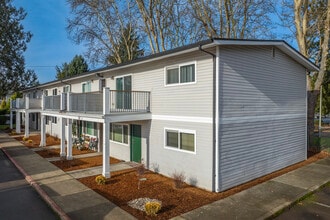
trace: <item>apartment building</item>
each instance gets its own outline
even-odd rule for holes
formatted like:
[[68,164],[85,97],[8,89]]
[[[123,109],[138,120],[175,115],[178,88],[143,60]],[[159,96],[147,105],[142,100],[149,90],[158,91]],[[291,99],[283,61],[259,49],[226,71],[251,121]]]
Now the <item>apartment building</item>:
[[109,155],[127,161],[143,162],[149,169],[156,168],[161,174],[169,176],[174,172],[184,172],[188,183],[209,190],[219,192],[288,166],[306,159],[307,145],[307,114],[306,73],[319,70],[316,66],[284,41],[249,40],[211,39],[138,59],[130,62],[92,71],[74,77],[49,82],[23,91],[24,97],[13,102],[11,110],[22,117],[16,117],[16,130],[20,133],[20,124],[25,124],[25,136],[29,136],[29,127],[40,130],[42,135],[41,146],[45,146],[45,133],[61,138],[61,155],[72,160],[72,147],[74,138],[82,135],[97,139],[98,143],[96,150],[103,153],[103,175],[110,178]]

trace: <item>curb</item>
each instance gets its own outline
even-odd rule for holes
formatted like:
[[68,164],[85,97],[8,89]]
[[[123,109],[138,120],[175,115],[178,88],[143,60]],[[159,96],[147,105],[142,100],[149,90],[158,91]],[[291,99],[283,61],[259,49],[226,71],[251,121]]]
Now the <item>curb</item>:
[[35,189],[44,200],[52,209],[52,210],[56,212],[62,220],[71,220],[71,218],[63,211],[61,207],[56,204],[45,192],[33,179],[30,175],[28,175],[24,169],[13,159],[7,151],[6,149],[2,148],[1,147],[2,150],[10,160],[24,176],[26,181]]

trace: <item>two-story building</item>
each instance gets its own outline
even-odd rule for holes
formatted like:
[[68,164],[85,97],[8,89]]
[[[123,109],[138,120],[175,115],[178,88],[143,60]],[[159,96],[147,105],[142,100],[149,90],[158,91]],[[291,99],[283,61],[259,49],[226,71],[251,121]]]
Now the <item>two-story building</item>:
[[306,75],[319,68],[283,41],[213,39],[144,57],[130,62],[92,71],[73,77],[46,83],[24,91],[25,98],[12,103],[11,113],[15,111],[23,117],[17,117],[16,128],[20,133],[20,124],[25,122],[25,136],[29,135],[29,127],[41,130],[41,146],[45,146],[45,133],[61,137],[61,155],[72,160],[72,137],[84,134],[99,139],[97,150],[103,152],[103,175],[109,178],[109,155],[127,161],[144,162],[148,168],[157,168],[160,173],[168,176],[175,172],[184,172],[188,183],[210,190],[219,192],[306,159],[307,149],[307,112]]

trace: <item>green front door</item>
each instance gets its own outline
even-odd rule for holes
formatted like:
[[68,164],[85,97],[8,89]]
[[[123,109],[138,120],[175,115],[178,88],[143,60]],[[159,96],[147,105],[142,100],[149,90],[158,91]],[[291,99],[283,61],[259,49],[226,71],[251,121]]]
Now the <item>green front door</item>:
[[141,125],[131,125],[131,129],[130,148],[130,153],[131,151],[130,158],[131,156],[130,160],[132,161],[139,162],[140,164],[141,160]]

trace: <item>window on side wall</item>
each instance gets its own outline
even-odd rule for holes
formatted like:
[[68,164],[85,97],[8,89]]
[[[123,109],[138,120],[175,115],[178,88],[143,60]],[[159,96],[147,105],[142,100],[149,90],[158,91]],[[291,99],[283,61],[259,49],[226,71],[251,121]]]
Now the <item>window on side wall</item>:
[[117,124],[111,123],[110,126],[110,140],[114,141],[115,142],[126,144],[128,144],[128,125]]
[[165,147],[170,149],[174,149],[182,151],[195,152],[196,152],[196,135],[195,131],[175,129],[169,129],[165,128]]
[[168,85],[177,85],[181,84],[192,83],[196,82],[196,78],[195,63],[189,63],[191,64],[187,64],[175,66],[166,67],[165,70],[165,84]]

